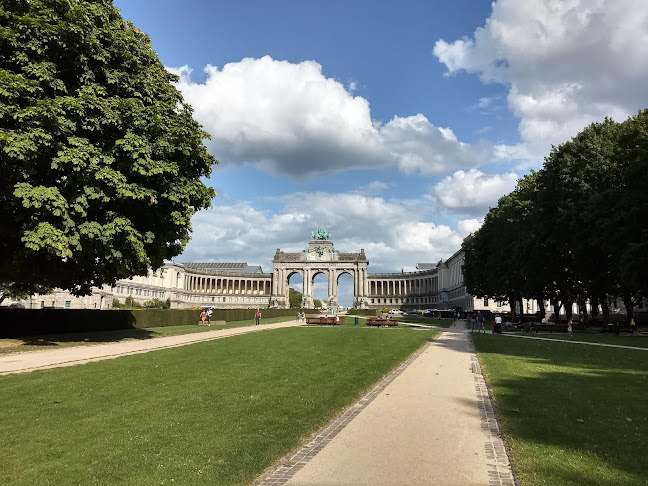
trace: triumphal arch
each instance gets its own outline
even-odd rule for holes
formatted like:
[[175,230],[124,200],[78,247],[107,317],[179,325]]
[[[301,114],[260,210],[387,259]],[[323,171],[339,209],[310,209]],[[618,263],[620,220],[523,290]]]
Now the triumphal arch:
[[368,300],[368,279],[367,268],[369,263],[362,248],[359,253],[342,253],[337,250],[330,238],[330,233],[318,227],[311,235],[311,240],[301,253],[287,253],[277,249],[273,261],[272,295],[269,303],[274,307],[289,307],[289,280],[292,275],[297,274],[302,275],[303,289],[303,295],[302,308],[314,308],[313,285],[314,279],[319,273],[328,276],[328,291],[327,306],[338,306],[338,280],[341,275],[348,274],[352,276],[354,284],[354,308],[367,308]]

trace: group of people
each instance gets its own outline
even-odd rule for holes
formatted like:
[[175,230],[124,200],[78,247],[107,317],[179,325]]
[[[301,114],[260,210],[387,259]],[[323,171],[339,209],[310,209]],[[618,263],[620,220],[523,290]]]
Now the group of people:
[[[484,314],[480,310],[475,314],[467,314],[467,325],[471,332],[486,332],[485,327],[485,318]],[[496,314],[493,323],[493,333],[502,334],[502,327],[503,323],[502,318],[499,314]],[[506,328],[511,328],[513,327],[512,323],[508,322],[505,324]]]
[[305,313],[303,312],[297,312],[296,315],[296,320],[297,322],[301,321],[304,322],[305,320]]
[[481,311],[478,311],[477,314],[469,314],[467,317],[467,324],[473,333],[475,331],[480,332],[485,332],[484,324],[485,322],[485,318]]
[[[209,327],[211,324],[211,319],[213,312],[211,308],[202,309],[200,316],[202,324],[203,325],[207,324]],[[255,313],[255,325],[258,326],[260,325],[261,314],[260,309],[257,309]]]
[[211,319],[213,312],[211,308],[208,309],[203,309],[200,316],[201,318],[202,325],[205,325],[206,321],[208,326],[212,325],[211,324]]

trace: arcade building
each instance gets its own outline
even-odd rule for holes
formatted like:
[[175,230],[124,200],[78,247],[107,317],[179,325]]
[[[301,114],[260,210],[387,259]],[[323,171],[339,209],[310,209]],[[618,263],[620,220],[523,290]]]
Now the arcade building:
[[[302,277],[302,308],[314,308],[314,278],[322,273],[329,279],[326,306],[331,309],[338,307],[338,283],[341,276],[347,274],[353,279],[353,307],[367,309],[388,307],[406,309],[455,309],[464,311],[485,310],[504,312],[509,310],[508,304],[476,298],[467,293],[463,282],[462,267],[464,255],[461,250],[444,260],[434,263],[418,263],[416,271],[410,272],[372,274],[368,272],[369,261],[363,249],[356,253],[343,253],[335,247],[328,232],[318,228],[307,245],[300,253],[290,253],[277,249],[272,262],[272,273],[264,273],[260,266],[252,266],[245,263],[187,263],[167,262],[159,269],[149,271],[148,275],[119,280],[114,286],[95,288],[90,296],[74,297],[68,291],[56,290],[46,295],[36,295],[20,301],[5,300],[1,305],[28,308],[110,309],[115,298],[122,302],[129,297],[140,304],[153,299],[170,300],[172,308],[212,307],[217,308],[289,308],[289,281],[296,273]],[[535,312],[535,301],[528,301],[526,312]]]

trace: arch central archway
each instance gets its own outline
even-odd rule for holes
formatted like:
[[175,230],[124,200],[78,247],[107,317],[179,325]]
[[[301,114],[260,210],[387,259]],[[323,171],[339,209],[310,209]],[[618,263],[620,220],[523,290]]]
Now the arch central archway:
[[337,306],[339,302],[338,293],[338,280],[341,275],[348,274],[353,278],[353,306],[360,308],[366,308],[368,301],[367,267],[369,263],[362,248],[359,253],[342,253],[338,251],[331,240],[313,239],[301,253],[288,253],[277,249],[273,262],[273,284],[271,300],[272,306],[288,308],[289,276],[299,273],[303,276],[303,306],[309,308],[313,308],[314,292],[314,277],[321,273],[328,277],[327,303]]

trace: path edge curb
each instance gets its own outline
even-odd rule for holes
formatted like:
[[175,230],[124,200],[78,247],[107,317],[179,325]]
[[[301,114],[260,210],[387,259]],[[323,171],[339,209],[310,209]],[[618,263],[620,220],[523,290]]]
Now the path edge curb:
[[[496,460],[495,456],[497,452],[495,447],[492,443],[498,440],[502,443],[503,449],[506,454],[512,482],[516,486],[521,486],[515,463],[511,454],[511,447],[501,429],[498,411],[489,386],[484,376],[483,371],[482,364],[471,336],[469,336],[470,341],[472,369],[474,376],[476,390],[479,401],[480,414],[482,421],[482,429],[489,430],[491,434],[490,447],[486,444],[487,452],[492,460]],[[489,483],[492,485],[507,485],[511,483],[507,478],[503,478],[496,464],[495,468],[489,472]]]

